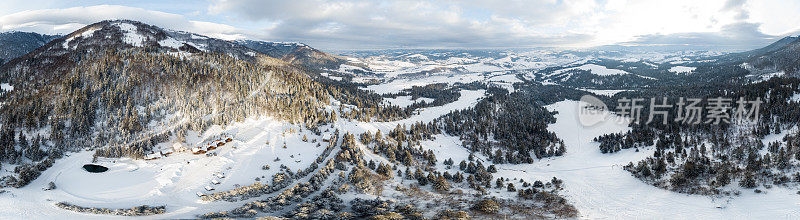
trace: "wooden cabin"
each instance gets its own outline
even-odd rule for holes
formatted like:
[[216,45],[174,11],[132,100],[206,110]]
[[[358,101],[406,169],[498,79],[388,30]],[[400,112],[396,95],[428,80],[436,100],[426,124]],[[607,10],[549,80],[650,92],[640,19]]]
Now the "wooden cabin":
[[162,150],[160,153],[161,155],[165,157],[173,153],[174,152],[173,149],[169,148],[170,149]]
[[192,153],[197,155],[198,154],[202,154],[207,152],[207,148],[205,147],[195,147],[193,148],[192,149]]
[[150,153],[152,154],[147,154],[144,159],[147,160],[153,160],[161,158],[163,156],[159,153]]

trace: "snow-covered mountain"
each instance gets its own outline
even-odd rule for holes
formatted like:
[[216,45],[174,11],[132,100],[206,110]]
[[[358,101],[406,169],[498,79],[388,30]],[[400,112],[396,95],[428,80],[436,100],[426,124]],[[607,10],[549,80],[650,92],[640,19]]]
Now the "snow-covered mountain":
[[[36,164],[54,160],[54,152],[101,148],[100,154],[140,158],[153,149],[153,140],[164,138],[173,132],[191,128],[202,130],[212,121],[223,120],[212,124],[226,124],[233,119],[250,115],[272,116],[290,121],[314,121],[327,120],[323,107],[330,98],[309,75],[292,65],[231,42],[188,33],[171,31],[134,21],[118,20],[95,23],[49,43],[0,67],[0,81],[4,82],[0,118],[5,134],[15,135],[17,129],[27,130],[26,135],[31,137],[46,136],[40,144],[23,146],[19,153],[13,146],[3,151],[5,161],[25,161]],[[34,178],[18,169],[16,180],[4,182],[10,186],[24,186]]]

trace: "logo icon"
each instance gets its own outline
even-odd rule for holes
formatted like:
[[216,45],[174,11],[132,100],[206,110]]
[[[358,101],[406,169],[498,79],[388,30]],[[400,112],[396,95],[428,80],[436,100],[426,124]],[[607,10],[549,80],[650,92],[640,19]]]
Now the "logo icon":
[[588,127],[593,126],[597,124],[606,120],[610,119],[611,115],[606,104],[601,100],[593,96],[589,95],[585,95],[580,98],[580,102],[578,104],[578,118],[581,125]]

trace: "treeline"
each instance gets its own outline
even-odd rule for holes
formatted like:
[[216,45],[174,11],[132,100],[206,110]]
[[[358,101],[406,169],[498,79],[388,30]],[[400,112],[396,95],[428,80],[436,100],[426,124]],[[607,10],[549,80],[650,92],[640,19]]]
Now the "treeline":
[[[762,143],[763,138],[771,134],[779,134],[790,128],[797,126],[800,118],[800,102],[791,99],[800,89],[800,79],[792,78],[774,78],[768,81],[745,85],[718,87],[700,87],[674,88],[668,93],[661,88],[636,92],[627,92],[621,96],[632,95],[640,97],[654,96],[687,97],[708,99],[717,96],[730,98],[735,101],[741,96],[750,101],[760,98],[763,102],[760,106],[758,123],[745,123],[738,121],[716,125],[702,123],[694,125],[668,120],[668,124],[662,124],[659,118],[651,125],[633,124],[631,132],[605,135],[595,138],[600,144],[601,153],[612,153],[622,149],[655,146],[653,156],[637,163],[632,163],[624,168],[631,172],[634,176],[663,188],[685,193],[702,194],[732,193],[721,189],[731,183],[738,182],[741,188],[751,188],[764,185],[781,185],[800,180],[800,176],[796,169],[800,163],[800,149],[796,131],[776,142]],[[646,117],[649,110],[644,107],[642,115]],[[674,107],[670,114],[676,112]],[[734,101],[732,107],[737,107]]]
[[510,94],[505,90],[497,88],[488,88],[488,96],[480,101],[472,108],[454,111],[436,120],[447,134],[461,137],[464,146],[471,150],[486,155],[496,163],[532,163],[534,157],[538,159],[553,156],[559,156],[565,153],[565,148],[562,141],[558,139],[554,133],[547,130],[547,125],[556,121],[552,113],[540,105],[535,95],[523,91]]
[[360,135],[360,141],[369,147],[372,151],[385,157],[389,162],[402,164],[406,166],[422,165],[433,166],[437,161],[435,155],[431,150],[427,151],[423,150],[419,142],[423,140],[432,139],[432,135],[438,134],[441,131],[432,123],[423,123],[417,122],[406,129],[405,125],[401,126],[399,125],[385,136],[379,129],[374,135],[370,131],[365,132]]

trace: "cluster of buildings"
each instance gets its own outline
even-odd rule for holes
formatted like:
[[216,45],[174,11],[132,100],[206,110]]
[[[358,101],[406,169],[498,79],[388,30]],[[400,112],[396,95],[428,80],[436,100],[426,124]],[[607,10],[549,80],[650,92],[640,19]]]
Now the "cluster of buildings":
[[[218,136],[211,138],[203,143],[193,147],[189,149],[192,153],[196,155],[200,154],[204,154],[215,149],[233,141],[232,136],[228,134],[222,134]],[[186,149],[181,147],[181,144],[177,143],[171,148],[156,150],[146,155],[144,159],[147,160],[153,160],[168,156],[174,152],[174,149],[178,149],[182,151]]]
[[156,152],[153,152],[149,154],[145,155],[145,160],[151,160],[158,159],[162,157],[165,157],[173,153],[174,152],[172,148],[166,148],[168,149],[163,149]]
[[205,142],[205,143],[195,147],[191,148],[192,153],[195,154],[203,154],[209,151],[211,151],[223,146],[227,143],[233,141],[232,137],[227,134],[223,134],[218,137],[218,138]]

